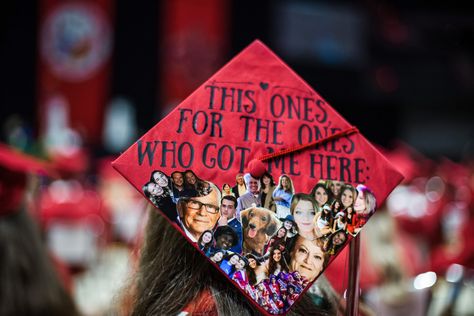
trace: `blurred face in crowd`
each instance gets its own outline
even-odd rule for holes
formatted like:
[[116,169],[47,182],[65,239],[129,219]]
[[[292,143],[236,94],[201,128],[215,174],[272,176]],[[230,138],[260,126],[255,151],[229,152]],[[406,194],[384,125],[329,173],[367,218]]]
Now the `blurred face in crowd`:
[[244,183],[244,179],[242,174],[238,174],[236,177],[236,181],[238,185],[242,185]]

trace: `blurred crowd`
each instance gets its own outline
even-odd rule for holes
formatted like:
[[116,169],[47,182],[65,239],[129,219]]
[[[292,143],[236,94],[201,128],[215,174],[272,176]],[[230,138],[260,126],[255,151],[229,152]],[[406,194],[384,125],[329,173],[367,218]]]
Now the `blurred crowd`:
[[[47,257],[44,262],[58,278],[57,287],[65,289],[63,295],[70,295],[72,304],[76,306],[78,314],[87,315],[127,314],[127,304],[125,290],[136,268],[139,247],[143,237],[147,200],[112,169],[110,163],[114,157],[98,157],[73,137],[59,146],[59,142],[40,142],[28,138],[28,132],[14,130],[8,138],[9,146],[2,145],[0,156],[2,210],[0,214],[0,243],[8,241],[7,229],[15,236],[30,236],[27,226],[14,226],[11,217],[19,214],[28,215],[39,229],[34,241],[46,247]],[[474,244],[470,239],[470,228],[474,223],[474,165],[473,161],[455,162],[446,158],[435,161],[423,156],[405,144],[399,144],[391,149],[380,149],[403,174],[406,179],[398,186],[377,211],[361,233],[360,294],[364,314],[391,315],[474,315]],[[323,273],[342,297],[346,295],[348,271],[348,252],[346,248]],[[7,281],[2,276],[0,301],[8,298],[4,294],[8,289]],[[3,275],[10,273],[8,263],[2,264]],[[28,251],[22,248],[12,249],[11,244],[8,251],[19,253]],[[7,305],[2,305],[0,314],[8,314]],[[38,266],[31,268],[33,273],[43,273]],[[30,153],[24,156],[20,152]]]

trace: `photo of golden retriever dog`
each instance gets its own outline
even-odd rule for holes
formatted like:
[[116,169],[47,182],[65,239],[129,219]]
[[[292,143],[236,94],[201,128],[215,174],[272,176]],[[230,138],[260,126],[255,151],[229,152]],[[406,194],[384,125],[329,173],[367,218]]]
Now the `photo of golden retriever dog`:
[[252,253],[260,256],[263,255],[264,246],[270,238],[282,224],[273,212],[267,209],[259,207],[251,207],[241,212],[241,219],[243,234],[243,253]]

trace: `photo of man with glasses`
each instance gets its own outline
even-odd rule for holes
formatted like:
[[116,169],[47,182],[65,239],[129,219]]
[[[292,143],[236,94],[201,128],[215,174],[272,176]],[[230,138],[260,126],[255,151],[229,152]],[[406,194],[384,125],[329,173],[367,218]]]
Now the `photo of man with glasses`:
[[204,196],[186,197],[180,198],[177,205],[178,216],[178,220],[187,236],[194,242],[196,242],[204,231],[211,230],[215,227],[220,215],[220,208],[221,194],[218,188],[214,184],[210,183],[211,192]]

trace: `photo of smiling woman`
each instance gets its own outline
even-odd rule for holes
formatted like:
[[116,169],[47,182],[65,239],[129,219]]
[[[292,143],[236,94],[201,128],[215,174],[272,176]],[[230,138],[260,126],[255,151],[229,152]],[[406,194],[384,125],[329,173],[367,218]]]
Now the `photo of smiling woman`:
[[324,251],[324,240],[320,238],[314,240],[310,240],[298,235],[293,247],[290,251],[290,262],[289,266],[290,272],[296,271],[308,282],[312,282],[321,272],[327,265],[329,256]]
[[315,199],[311,196],[307,194],[301,193],[296,193],[293,197],[290,210],[295,222],[297,226],[298,234],[305,238],[310,240],[314,240],[322,235],[315,230],[315,218],[317,214],[317,205]]
[[323,206],[327,203],[329,202],[330,191],[329,191],[324,182],[318,182],[314,187],[311,192],[311,196],[316,200],[318,208],[318,211],[322,211]]
[[176,211],[176,206],[172,199],[172,193],[170,185],[170,181],[167,175],[161,171],[155,169],[151,174],[149,182],[145,183],[142,189],[145,196],[159,209],[172,221],[176,221],[177,214]]

